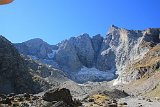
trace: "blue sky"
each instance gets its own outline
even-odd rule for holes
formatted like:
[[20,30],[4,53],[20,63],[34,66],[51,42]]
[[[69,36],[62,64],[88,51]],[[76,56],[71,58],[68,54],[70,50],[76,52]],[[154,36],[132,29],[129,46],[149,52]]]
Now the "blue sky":
[[109,27],[113,24],[117,26],[129,29],[145,29],[149,27],[160,27],[160,0],[15,0],[14,2],[8,5],[0,5],[0,35],[4,35],[6,38],[15,43],[22,42],[34,38],[41,38],[51,44],[55,44],[59,42],[72,36],[77,36],[83,33],[87,33],[92,36],[98,34],[102,34],[102,36],[105,36]]

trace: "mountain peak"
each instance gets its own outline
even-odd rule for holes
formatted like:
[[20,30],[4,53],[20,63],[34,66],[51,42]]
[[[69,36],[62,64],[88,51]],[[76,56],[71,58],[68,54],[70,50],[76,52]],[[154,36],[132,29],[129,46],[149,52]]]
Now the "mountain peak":
[[0,39],[7,40],[8,41],[4,36],[0,35]]
[[38,47],[43,44],[50,45],[48,43],[39,38],[33,38],[35,39],[31,39],[25,42],[24,42],[27,46],[32,47],[37,47],[38,45]]
[[117,28],[120,28],[114,25],[111,25],[110,29],[111,28],[119,29]]
[[5,36],[0,35],[0,40],[5,42],[9,44],[11,44],[11,42],[4,37]]
[[84,33],[79,36],[77,37],[90,37],[88,33]]
[[115,31],[119,30],[120,28],[114,25],[111,25],[109,29],[107,34],[113,33]]
[[33,38],[35,39],[31,39],[25,42],[45,42],[41,39],[39,38]]

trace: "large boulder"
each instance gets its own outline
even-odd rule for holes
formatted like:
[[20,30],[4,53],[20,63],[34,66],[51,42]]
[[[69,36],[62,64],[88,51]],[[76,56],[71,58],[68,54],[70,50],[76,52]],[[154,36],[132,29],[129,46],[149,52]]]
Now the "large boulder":
[[72,97],[70,93],[69,89],[63,88],[62,89],[56,88],[57,89],[50,90],[44,94],[43,99],[44,100],[49,102],[56,101],[62,101],[69,105],[72,105],[74,101],[73,102]]

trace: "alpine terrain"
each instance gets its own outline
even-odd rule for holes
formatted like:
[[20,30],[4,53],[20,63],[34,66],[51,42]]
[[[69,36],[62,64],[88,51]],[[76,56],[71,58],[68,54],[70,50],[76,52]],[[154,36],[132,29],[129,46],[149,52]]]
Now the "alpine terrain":
[[21,43],[12,43],[4,37],[0,35],[0,102],[1,106],[16,107],[159,107],[160,105],[160,33],[160,28],[149,28],[145,30],[129,30],[112,25],[107,33],[105,37],[99,34],[92,36],[86,33],[83,34],[76,37],[72,37],[55,45],[51,45],[39,38],[32,39]]

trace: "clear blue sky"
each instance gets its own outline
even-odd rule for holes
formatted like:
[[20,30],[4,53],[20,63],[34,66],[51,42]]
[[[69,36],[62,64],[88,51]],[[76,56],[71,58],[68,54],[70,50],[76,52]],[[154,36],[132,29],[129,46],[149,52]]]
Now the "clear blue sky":
[[149,27],[160,27],[160,0],[15,0],[12,4],[0,6],[0,34],[4,36],[14,43],[21,42],[34,38],[41,38],[51,44],[55,44],[59,42],[72,36],[77,36],[81,34],[86,32],[92,36],[98,34],[102,34],[104,37],[108,29],[112,24],[125,28],[130,29],[145,29]]

